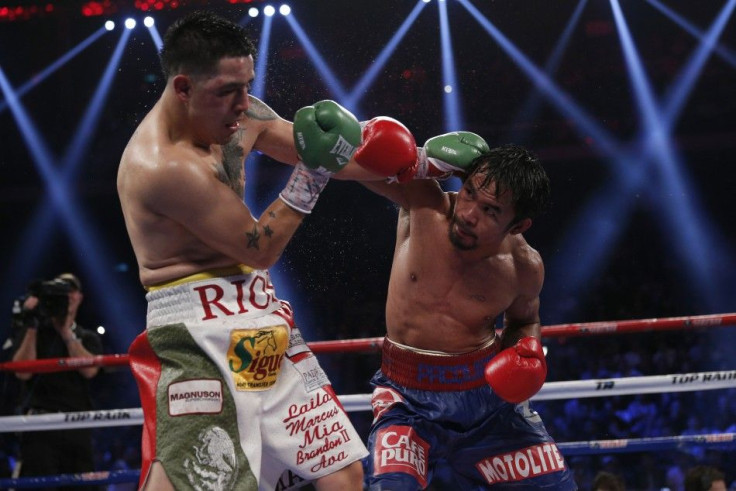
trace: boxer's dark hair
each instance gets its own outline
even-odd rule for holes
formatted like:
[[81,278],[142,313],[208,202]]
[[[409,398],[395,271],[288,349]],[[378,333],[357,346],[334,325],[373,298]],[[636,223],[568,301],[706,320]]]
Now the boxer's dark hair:
[[162,49],[159,56],[164,76],[168,78],[179,73],[186,73],[194,75],[208,74],[214,72],[219,61],[224,58],[255,56],[256,52],[255,46],[246,33],[245,29],[240,25],[213,13],[205,11],[195,11],[175,21],[166,32]]
[[549,179],[536,154],[525,147],[513,144],[506,144],[494,148],[473,160],[472,169],[466,180],[475,175],[483,175],[482,187],[488,187],[492,182],[496,182],[496,194],[499,196],[507,190],[511,191],[511,197],[515,212],[515,216],[512,225],[526,218],[534,218],[546,209],[551,193],[551,187]]

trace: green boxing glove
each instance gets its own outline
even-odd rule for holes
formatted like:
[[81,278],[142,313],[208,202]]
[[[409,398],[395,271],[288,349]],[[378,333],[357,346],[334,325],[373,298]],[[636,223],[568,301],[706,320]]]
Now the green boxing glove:
[[476,158],[490,151],[489,147],[485,140],[475,133],[464,131],[459,131],[440,135],[427,139],[423,147],[417,147],[417,161],[415,165],[398,174],[394,180],[401,182],[405,182],[416,179],[445,179],[457,172],[466,174],[472,171],[472,165]]
[[425,142],[422,153],[428,164],[443,172],[450,173],[459,171],[465,173],[470,173],[472,164],[476,158],[491,151],[485,140],[475,133],[464,131],[457,131],[433,137]]
[[299,156],[303,163],[310,169],[331,173],[338,172],[347,164],[361,143],[361,128],[360,124],[353,114],[332,100],[324,100],[298,110],[294,116],[293,129],[294,139]]

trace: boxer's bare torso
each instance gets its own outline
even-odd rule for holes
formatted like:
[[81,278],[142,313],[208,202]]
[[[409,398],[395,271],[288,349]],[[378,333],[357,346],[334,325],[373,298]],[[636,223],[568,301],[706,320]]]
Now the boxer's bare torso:
[[[244,178],[244,159],[251,150],[257,149],[280,161],[292,164],[297,161],[290,123],[281,119],[272,109],[250,95],[239,114],[235,109],[222,117],[222,124],[213,130],[193,116],[187,125],[181,121],[184,117],[171,110],[165,94],[141,123],[129,142],[121,160],[118,177],[118,191],[130,239],[138,261],[141,283],[147,287],[201,271],[244,263],[259,266],[259,254],[269,244],[279,240],[278,232],[284,230],[284,245],[302,217],[278,202],[267,211],[274,218],[286,219],[286,227],[257,223],[243,202]],[[227,71],[221,82],[214,90],[231,83]],[[244,68],[235,66],[236,75]]]
[[[418,181],[409,184],[401,195],[394,195],[395,200],[403,205],[398,218],[397,237],[386,307],[387,335],[393,341],[420,349],[456,353],[470,351],[487,343],[495,334],[495,320],[503,312],[507,324],[538,329],[539,317],[539,295],[543,279],[543,266],[539,253],[529,246],[521,234],[503,234],[503,228],[508,222],[509,205],[489,193],[479,192],[471,199],[463,189],[459,194],[442,192],[437,183],[430,181]],[[489,202],[493,206],[500,204],[503,211],[500,216],[478,215]],[[450,241],[451,228],[458,242],[478,245],[471,250],[462,250]],[[453,214],[460,217],[453,222]]]

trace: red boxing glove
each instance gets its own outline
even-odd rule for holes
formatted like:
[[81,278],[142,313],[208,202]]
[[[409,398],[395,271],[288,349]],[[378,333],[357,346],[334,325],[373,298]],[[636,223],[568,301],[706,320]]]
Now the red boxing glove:
[[529,399],[540,390],[544,383],[547,372],[546,362],[540,341],[534,337],[524,337],[518,341],[516,345],[503,350],[490,360],[485,369],[485,379],[495,393],[504,400],[511,403],[519,403]]
[[413,135],[403,124],[393,118],[380,116],[366,122],[362,130],[362,145],[355,151],[354,158],[357,163],[368,170],[383,177],[392,177],[412,166],[416,165],[417,159],[417,147]]

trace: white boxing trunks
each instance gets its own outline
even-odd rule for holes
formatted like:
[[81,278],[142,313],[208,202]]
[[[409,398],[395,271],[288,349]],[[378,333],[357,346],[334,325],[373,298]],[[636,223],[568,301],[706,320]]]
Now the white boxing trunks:
[[222,271],[198,274],[150,290],[148,294],[147,330],[136,338],[129,351],[131,367],[139,387],[144,415],[141,485],[146,478],[153,461],[160,461],[175,489],[265,490],[286,489],[285,483],[310,481],[332,473],[368,455],[366,448],[337,398],[323,370],[294,325],[290,305],[277,299],[267,272],[238,267]]

